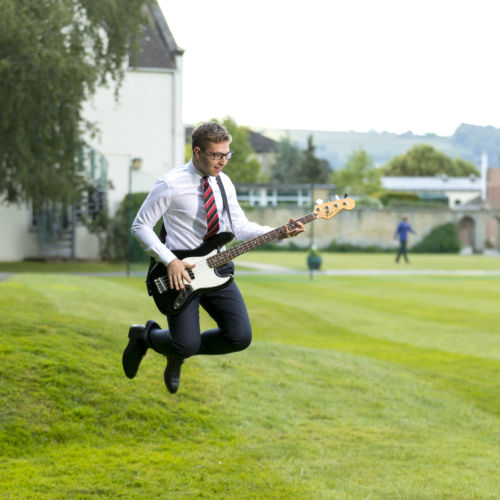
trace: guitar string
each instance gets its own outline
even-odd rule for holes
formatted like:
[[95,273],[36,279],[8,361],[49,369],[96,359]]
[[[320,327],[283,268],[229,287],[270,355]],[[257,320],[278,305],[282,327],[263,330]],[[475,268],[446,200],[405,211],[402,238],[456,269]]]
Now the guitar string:
[[[271,242],[278,238],[287,228],[292,229],[297,227],[299,222],[309,223],[317,218],[316,214],[311,213],[289,224],[284,225],[269,232],[247,241],[240,244],[235,247],[213,255],[202,261],[196,264],[194,269],[198,271],[208,269],[215,269],[229,262],[240,255],[261,245],[261,239],[265,242]],[[162,284],[165,285],[169,288],[169,280],[167,276],[159,278]],[[213,267],[209,264],[209,260],[214,261],[222,261],[220,262],[216,262]],[[227,256],[228,258],[221,259],[222,256]]]
[[[208,268],[211,269],[215,269],[229,262],[240,255],[261,245],[261,239],[265,242],[271,242],[278,238],[287,228],[292,229],[297,227],[299,222],[309,223],[317,218],[316,214],[311,213],[294,222],[282,226],[257,237],[242,243],[236,247],[229,249],[217,254],[215,254],[196,264],[194,269],[203,271]],[[162,284],[169,287],[169,281],[167,276],[159,278]],[[221,261],[219,262],[215,262],[213,267],[209,264],[209,260],[214,261]],[[220,259],[224,256],[229,258]]]
[[[256,248],[262,244],[260,240],[274,241],[282,233],[287,229],[292,229],[298,226],[298,222],[308,223],[313,221],[319,216],[313,212],[289,224],[286,224],[265,234],[242,243],[237,246],[214,255],[198,263],[195,267],[199,266],[198,269],[203,271],[206,268],[215,269],[217,264],[216,262],[213,267],[209,264],[209,260],[214,261],[221,260],[220,257],[226,255],[230,258],[227,259],[223,258],[222,262],[218,262],[217,268],[227,263],[231,260],[248,251]],[[169,289],[169,280],[167,276],[156,279]],[[334,216],[344,208],[342,206],[329,216]],[[334,208],[338,208],[336,204]]]

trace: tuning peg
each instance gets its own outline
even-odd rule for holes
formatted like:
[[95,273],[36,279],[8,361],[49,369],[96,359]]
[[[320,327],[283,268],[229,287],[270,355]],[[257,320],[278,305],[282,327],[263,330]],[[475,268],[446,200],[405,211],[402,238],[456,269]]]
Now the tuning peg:
[[316,204],[322,204],[323,202],[323,200],[318,198],[316,201]]
[[335,195],[335,199],[338,200],[339,200],[339,196],[337,195]]
[[348,193],[345,193],[344,196],[344,198],[347,198],[348,197]]

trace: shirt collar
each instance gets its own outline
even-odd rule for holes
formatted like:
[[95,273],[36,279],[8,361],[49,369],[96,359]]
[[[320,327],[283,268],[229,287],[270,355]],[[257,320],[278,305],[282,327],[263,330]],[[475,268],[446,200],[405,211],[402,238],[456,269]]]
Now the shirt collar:
[[200,177],[204,177],[203,176],[196,168],[193,162],[193,159],[191,159],[187,166],[190,173],[196,174]]
[[196,168],[194,164],[193,160],[192,158],[188,164],[188,168],[189,172],[197,175],[200,179],[206,177],[208,178],[209,182],[211,182],[211,176],[209,175],[207,176],[203,174]]

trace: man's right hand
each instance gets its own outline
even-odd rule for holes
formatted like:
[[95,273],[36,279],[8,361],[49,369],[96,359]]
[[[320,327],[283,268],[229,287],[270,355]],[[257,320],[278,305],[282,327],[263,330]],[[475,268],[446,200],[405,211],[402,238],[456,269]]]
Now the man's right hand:
[[191,280],[187,271],[188,270],[194,268],[195,266],[183,261],[178,259],[174,259],[168,264],[167,268],[169,281],[169,285],[171,289],[181,290],[185,288],[184,285],[184,279],[190,284]]

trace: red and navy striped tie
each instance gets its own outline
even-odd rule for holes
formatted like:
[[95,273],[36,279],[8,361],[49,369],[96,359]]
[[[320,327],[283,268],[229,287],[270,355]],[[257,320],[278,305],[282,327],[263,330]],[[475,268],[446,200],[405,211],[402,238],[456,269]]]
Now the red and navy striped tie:
[[207,233],[204,238],[206,239],[213,235],[217,233],[219,229],[219,219],[214,195],[211,187],[208,181],[208,176],[202,177],[202,183],[204,194],[204,201],[206,210],[207,228]]

